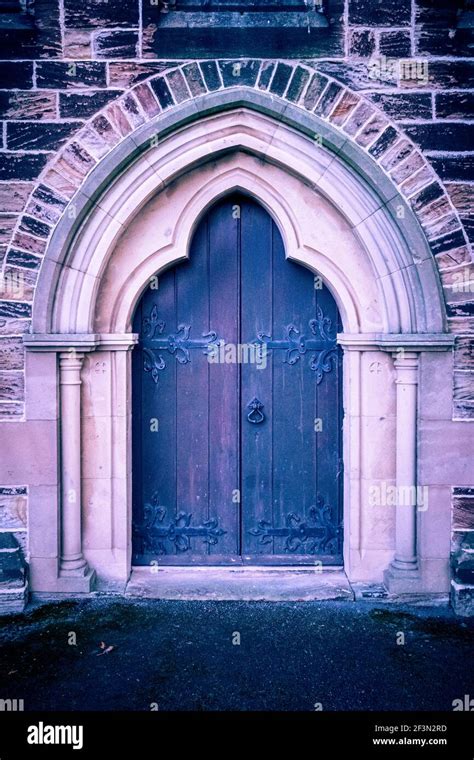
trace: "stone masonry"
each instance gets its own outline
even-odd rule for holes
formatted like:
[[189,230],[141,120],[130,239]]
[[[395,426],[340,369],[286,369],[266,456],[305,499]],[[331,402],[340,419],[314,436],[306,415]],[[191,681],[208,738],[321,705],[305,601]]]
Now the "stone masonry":
[[[472,130],[474,95],[473,33],[469,25],[470,0],[330,0],[322,6],[329,28],[318,32],[310,56],[295,55],[289,44],[281,58],[264,55],[190,58],[193,50],[177,44],[176,56],[160,50],[160,26],[164,15],[157,0],[82,0],[37,0],[29,4],[25,24],[0,26],[0,109],[3,122],[0,156],[0,419],[15,423],[24,420],[24,355],[22,336],[29,330],[36,285],[47,243],[61,214],[74,214],[74,197],[86,176],[107,153],[138,126],[178,104],[206,93],[237,86],[269,91],[276,98],[318,115],[360,146],[379,164],[417,215],[438,266],[445,297],[447,325],[456,336],[453,380],[453,418],[470,424],[474,418],[473,306],[474,268],[472,263],[474,174]],[[456,580],[465,585],[472,582],[472,537],[474,533],[473,489],[460,488],[453,482],[453,564]],[[27,485],[19,485],[13,495],[0,488],[8,507],[0,510],[0,530],[25,532]],[[22,519],[8,505],[20,497],[25,500]]]

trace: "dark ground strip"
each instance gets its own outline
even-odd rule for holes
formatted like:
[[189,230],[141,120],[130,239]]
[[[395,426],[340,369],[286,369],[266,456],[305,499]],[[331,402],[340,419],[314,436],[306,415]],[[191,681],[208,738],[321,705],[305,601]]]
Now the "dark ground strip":
[[[431,710],[452,711],[452,701],[474,693],[472,662],[474,653],[474,622],[455,618],[449,610],[441,608],[418,609],[369,603],[331,602],[283,603],[233,602],[140,601],[99,596],[92,600],[51,603],[31,608],[27,614],[3,619],[0,624],[0,699],[24,699],[25,710],[126,710],[149,711],[153,702],[159,710],[210,711],[221,710],[312,711],[319,702],[324,711],[355,710]],[[100,641],[115,649],[98,657]],[[71,631],[76,634],[77,646],[67,644]],[[405,645],[397,645],[397,634],[405,633]],[[240,633],[240,645],[234,645],[235,633]]]

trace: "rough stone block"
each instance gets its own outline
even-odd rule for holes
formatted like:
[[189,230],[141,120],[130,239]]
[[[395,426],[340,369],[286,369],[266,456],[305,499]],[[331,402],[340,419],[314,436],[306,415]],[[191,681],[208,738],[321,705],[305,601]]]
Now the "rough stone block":
[[51,122],[7,122],[7,146],[9,150],[57,150],[76,132],[81,128],[83,122],[75,121],[57,123]]
[[0,180],[23,181],[34,180],[38,177],[48,160],[48,154],[17,154],[9,152],[0,152]]
[[41,88],[50,89],[68,89],[94,87],[98,88],[107,86],[105,62],[95,62],[73,61],[69,62],[51,61],[46,62],[39,62],[37,65],[37,86]]
[[95,36],[94,43],[94,50],[97,58],[120,58],[124,59],[137,57],[138,41],[138,30],[105,30],[100,32]]
[[109,89],[105,90],[91,90],[79,93],[59,93],[59,102],[60,114],[62,118],[88,118],[97,112],[122,94],[122,90],[114,89]]

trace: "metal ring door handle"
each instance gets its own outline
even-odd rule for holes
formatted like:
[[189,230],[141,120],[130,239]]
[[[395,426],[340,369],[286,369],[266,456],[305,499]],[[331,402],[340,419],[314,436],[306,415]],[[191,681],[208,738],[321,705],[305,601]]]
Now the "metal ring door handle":
[[253,424],[258,424],[262,423],[265,419],[265,415],[262,410],[263,410],[264,405],[255,397],[248,403],[247,408],[250,410],[247,416],[248,421]]

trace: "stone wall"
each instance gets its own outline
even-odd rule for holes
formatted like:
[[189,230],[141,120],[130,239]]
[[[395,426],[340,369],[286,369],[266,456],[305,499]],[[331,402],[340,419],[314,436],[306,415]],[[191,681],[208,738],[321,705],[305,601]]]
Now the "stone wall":
[[[0,30],[0,110],[3,121],[0,167],[0,419],[21,422],[24,418],[24,356],[21,337],[30,327],[35,287],[48,241],[61,214],[75,212],[70,202],[85,177],[108,151],[140,124],[177,104],[207,92],[239,85],[265,90],[330,122],[377,161],[418,216],[438,265],[445,294],[448,328],[456,334],[453,383],[453,419],[469,421],[474,417],[473,312],[474,275],[472,267],[474,162],[471,127],[474,98],[473,34],[462,19],[471,2],[447,0],[328,0],[322,7],[329,26],[315,32],[310,54],[301,59],[299,43],[283,36],[278,60],[269,60],[264,52],[232,59],[213,60],[212,54],[199,60],[188,59],[192,51],[180,37],[174,52],[160,47],[162,17],[155,0],[35,0],[25,28]],[[454,527],[456,532],[461,496],[453,489]],[[472,508],[462,518],[464,531],[474,528]]]

